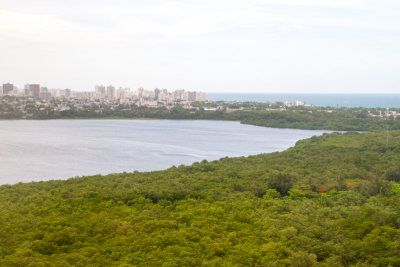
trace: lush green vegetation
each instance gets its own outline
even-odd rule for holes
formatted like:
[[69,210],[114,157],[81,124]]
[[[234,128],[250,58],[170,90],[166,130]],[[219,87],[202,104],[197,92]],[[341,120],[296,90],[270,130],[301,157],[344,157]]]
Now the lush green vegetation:
[[162,171],[143,173],[139,172],[77,178],[66,180],[0,186],[0,266],[231,266],[400,266],[400,249],[400,131],[391,131],[386,146],[386,132],[331,134],[300,141],[293,147],[284,152],[237,158],[224,158],[217,161],[196,163],[191,166],[181,166]]
[[342,109],[334,112],[318,111],[309,112],[307,111],[288,111],[280,112],[256,111],[248,113],[241,121],[241,123],[278,128],[314,129],[320,129],[344,131],[367,131],[382,130],[386,128],[400,130],[400,119],[390,118],[371,117],[366,114],[367,109],[356,112],[351,109]]
[[[386,109],[378,108],[371,109],[363,108],[345,108],[317,107],[289,107],[283,108],[282,103],[262,103],[252,102],[240,103],[218,102],[208,103],[194,102],[189,110],[178,105],[170,109],[165,107],[155,108],[139,107],[135,105],[119,104],[113,106],[104,104],[79,105],[73,102],[62,102],[53,99],[50,103],[38,103],[33,99],[25,99],[25,104],[21,105],[21,99],[6,96],[0,104],[0,119],[144,119],[180,119],[203,120],[236,120],[242,123],[268,127],[283,128],[310,129],[345,131],[372,131],[388,129],[395,130],[400,130],[400,117],[395,118],[386,114],[385,119],[379,116],[385,114]],[[61,104],[69,108],[67,110],[58,111],[53,108]],[[207,108],[217,108],[221,109],[214,111],[208,111]],[[391,111],[400,112],[399,108]]]

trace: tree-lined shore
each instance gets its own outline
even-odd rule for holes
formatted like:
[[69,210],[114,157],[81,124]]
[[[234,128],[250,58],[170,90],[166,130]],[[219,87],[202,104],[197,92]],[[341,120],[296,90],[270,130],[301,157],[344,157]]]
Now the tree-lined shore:
[[160,119],[183,120],[219,120],[240,121],[241,123],[268,127],[319,130],[350,131],[372,131],[389,129],[394,130],[400,130],[400,109],[394,109],[390,112],[381,108],[345,108],[292,106],[287,108],[281,103],[266,103],[248,102],[242,103],[220,102],[194,102],[190,108],[178,105],[171,108],[164,107],[154,108],[132,105],[120,104],[113,106],[103,104],[79,105],[71,100],[64,102],[57,101],[49,102],[37,102],[37,100],[6,97],[0,105],[0,119],[17,120],[21,119],[36,120],[61,119]]

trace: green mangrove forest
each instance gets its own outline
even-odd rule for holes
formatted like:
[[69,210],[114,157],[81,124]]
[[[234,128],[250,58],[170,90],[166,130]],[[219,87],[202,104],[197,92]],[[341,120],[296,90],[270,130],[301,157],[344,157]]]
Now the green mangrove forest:
[[295,146],[283,152],[236,158],[225,158],[210,162],[204,161],[188,166],[174,166],[164,171],[124,173],[75,178],[63,181],[34,182],[0,186],[0,266],[400,266],[400,131],[377,131],[365,133],[333,133],[298,141]]

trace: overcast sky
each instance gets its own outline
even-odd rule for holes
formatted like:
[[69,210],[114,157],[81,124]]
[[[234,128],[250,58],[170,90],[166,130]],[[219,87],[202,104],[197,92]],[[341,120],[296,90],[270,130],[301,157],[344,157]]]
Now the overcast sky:
[[27,83],[39,83],[50,88],[70,88],[74,90],[94,90],[94,85],[101,84],[136,88],[141,85],[147,89],[159,88],[197,90],[209,92],[302,93],[400,93],[400,1],[396,0],[208,0],[192,1],[148,0],[142,1],[102,0],[0,0],[0,82],[11,82],[20,87]]

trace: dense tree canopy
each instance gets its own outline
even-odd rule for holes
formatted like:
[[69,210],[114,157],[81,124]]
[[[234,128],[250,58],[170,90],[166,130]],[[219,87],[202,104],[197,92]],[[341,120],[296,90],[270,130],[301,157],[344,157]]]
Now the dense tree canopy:
[[180,166],[161,171],[142,173],[138,172],[76,178],[63,181],[52,181],[0,186],[0,266],[244,266],[400,266],[400,187],[399,182],[400,144],[400,131],[390,131],[388,146],[385,132],[329,134],[300,141],[294,147],[283,152],[236,158],[223,158],[217,161],[196,163],[190,166]]

